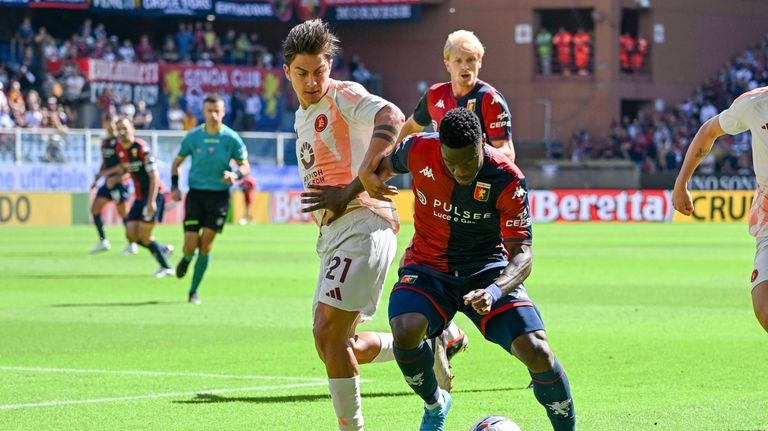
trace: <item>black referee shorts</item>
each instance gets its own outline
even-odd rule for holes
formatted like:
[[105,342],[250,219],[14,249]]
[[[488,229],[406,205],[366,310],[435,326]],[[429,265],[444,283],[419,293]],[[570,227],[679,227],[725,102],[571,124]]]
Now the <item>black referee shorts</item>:
[[230,200],[230,195],[229,190],[219,191],[200,190],[190,189],[186,196],[185,205],[184,232],[197,232],[202,228],[208,228],[220,233],[223,231],[224,224],[227,218]]

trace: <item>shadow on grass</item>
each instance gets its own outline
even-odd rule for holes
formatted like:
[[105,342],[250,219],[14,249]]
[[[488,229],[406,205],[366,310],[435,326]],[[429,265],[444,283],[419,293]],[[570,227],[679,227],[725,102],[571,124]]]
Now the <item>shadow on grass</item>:
[[137,307],[141,306],[164,305],[175,305],[180,303],[180,301],[173,302],[171,301],[145,301],[143,302],[126,302],[104,303],[83,303],[61,304],[52,304],[51,307],[61,308],[76,307]]
[[[223,396],[214,394],[198,393],[193,400],[177,401],[171,401],[176,404],[199,404],[222,403],[239,402],[265,404],[273,403],[308,402],[323,400],[330,400],[330,394],[324,394],[291,395],[283,396],[259,396],[237,397]],[[401,392],[379,392],[369,393],[365,392],[362,394],[363,398],[380,398],[403,397],[416,397],[416,393],[403,391]],[[490,388],[476,389],[454,390],[451,394],[465,393],[501,392],[527,390],[525,387],[516,387],[514,388]]]

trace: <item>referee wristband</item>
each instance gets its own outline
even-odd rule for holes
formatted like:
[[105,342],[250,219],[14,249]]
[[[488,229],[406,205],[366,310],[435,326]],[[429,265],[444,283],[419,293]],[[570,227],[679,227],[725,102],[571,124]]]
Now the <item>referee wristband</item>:
[[485,288],[485,290],[491,297],[491,302],[492,304],[496,302],[502,295],[502,291],[496,283],[492,283],[492,284]]
[[172,188],[178,188],[178,184],[179,176],[177,175],[172,175],[171,178],[171,182]]

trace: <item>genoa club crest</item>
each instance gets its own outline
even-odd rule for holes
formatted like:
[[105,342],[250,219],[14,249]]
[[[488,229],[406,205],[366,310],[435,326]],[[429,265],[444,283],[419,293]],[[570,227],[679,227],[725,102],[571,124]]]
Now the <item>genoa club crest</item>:
[[474,199],[478,201],[484,202],[488,201],[489,196],[490,194],[491,184],[482,182],[477,182],[474,192]]

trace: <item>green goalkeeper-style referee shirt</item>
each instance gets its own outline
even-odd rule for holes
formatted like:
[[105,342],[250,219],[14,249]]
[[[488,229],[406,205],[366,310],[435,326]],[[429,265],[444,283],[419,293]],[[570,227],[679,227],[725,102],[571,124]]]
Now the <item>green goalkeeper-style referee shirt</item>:
[[233,159],[239,163],[247,158],[247,150],[242,140],[238,134],[227,126],[223,125],[217,134],[211,135],[206,132],[204,124],[189,131],[183,140],[178,155],[180,157],[191,156],[191,167],[189,173],[188,184],[190,189],[217,191],[229,190],[229,185],[225,184],[222,180],[225,171],[231,170],[230,161]]

